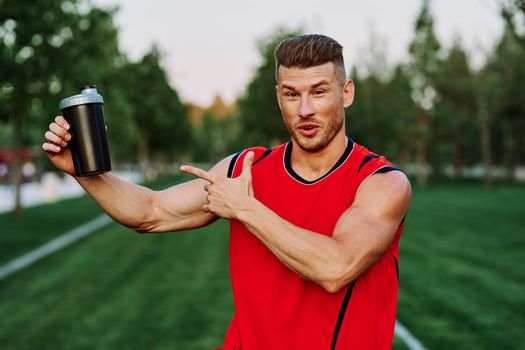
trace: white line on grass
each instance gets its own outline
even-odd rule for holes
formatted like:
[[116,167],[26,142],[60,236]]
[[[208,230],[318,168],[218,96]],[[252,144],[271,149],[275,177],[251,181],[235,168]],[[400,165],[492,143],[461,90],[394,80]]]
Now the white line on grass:
[[[107,225],[112,221],[107,215],[102,215],[78,227],[23,255],[11,261],[0,267],[0,280],[1,280],[22,269],[28,266],[42,258],[53,253]],[[406,327],[396,320],[395,329],[395,335],[402,339],[410,350],[427,350],[418,339],[411,334]]]
[[413,336],[408,329],[404,326],[397,320],[396,319],[395,330],[395,335],[402,339],[403,341],[407,346],[410,350],[427,350],[418,339]]
[[31,251],[11,261],[0,267],[0,280],[1,280],[22,269],[28,266],[42,258],[55,252],[83,237],[88,235],[110,223],[112,220],[106,215],[102,215],[68,232]]

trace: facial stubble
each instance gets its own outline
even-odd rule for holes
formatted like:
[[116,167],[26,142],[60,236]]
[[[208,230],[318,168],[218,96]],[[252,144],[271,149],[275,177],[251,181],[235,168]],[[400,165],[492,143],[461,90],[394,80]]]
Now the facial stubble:
[[[336,118],[331,119],[327,122],[323,122],[313,117],[300,120],[293,125],[283,118],[286,128],[291,136],[302,149],[308,152],[316,152],[325,148],[334,138],[344,125],[344,110],[339,112]],[[298,126],[304,123],[314,123],[320,127],[318,134],[311,138],[302,136],[298,130]]]

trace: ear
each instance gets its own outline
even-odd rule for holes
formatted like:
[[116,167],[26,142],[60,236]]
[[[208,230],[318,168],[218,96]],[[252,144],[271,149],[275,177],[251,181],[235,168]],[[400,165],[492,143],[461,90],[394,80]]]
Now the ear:
[[349,107],[353,102],[355,89],[353,81],[349,78],[345,83],[343,89],[343,104],[345,108]]
[[281,98],[278,85],[275,85],[276,93],[277,100],[279,107],[280,110],[282,110],[281,105]]

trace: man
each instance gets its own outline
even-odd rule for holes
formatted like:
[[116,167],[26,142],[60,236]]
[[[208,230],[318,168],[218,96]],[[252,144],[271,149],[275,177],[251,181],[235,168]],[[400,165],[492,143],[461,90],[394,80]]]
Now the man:
[[[227,332],[223,346],[224,350],[241,349],[391,349],[395,319],[398,278],[398,244],[411,195],[410,185],[406,177],[386,160],[354,142],[345,135],[344,109],[353,103],[354,83],[346,79],[341,44],[323,35],[304,35],[283,41],[276,50],[276,92],[284,123],[291,136],[291,142],[271,149],[256,147],[242,151],[219,162],[208,171],[182,165],[181,170],[199,178],[159,192],[125,182],[109,174],[76,179],[80,184],[111,217],[122,224],[141,232],[161,232],[183,230],[207,225],[219,217],[230,220],[230,268],[236,312]],[[74,172],[67,144],[71,137],[65,119],[58,116],[45,135],[47,142],[42,146],[56,166],[72,176]]]

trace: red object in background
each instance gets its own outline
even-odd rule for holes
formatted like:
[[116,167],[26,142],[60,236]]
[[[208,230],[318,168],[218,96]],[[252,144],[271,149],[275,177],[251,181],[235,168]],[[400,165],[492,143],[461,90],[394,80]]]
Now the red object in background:
[[[13,162],[15,158],[16,151],[12,149],[0,149],[0,163],[2,163],[9,164]],[[23,148],[18,150],[18,151],[21,156],[23,161],[31,160],[33,157],[33,150],[30,148]]]

